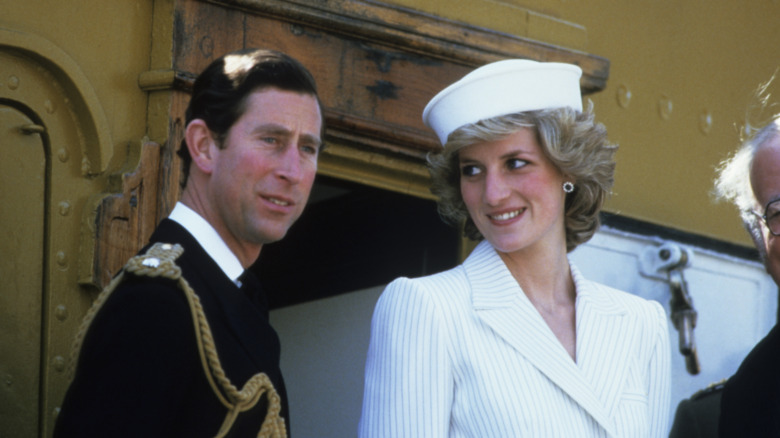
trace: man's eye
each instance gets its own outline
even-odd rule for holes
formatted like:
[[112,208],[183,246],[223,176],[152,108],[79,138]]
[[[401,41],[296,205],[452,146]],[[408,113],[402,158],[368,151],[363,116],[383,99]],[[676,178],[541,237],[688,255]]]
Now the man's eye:
[[262,138],[263,141],[269,144],[276,144],[278,143],[278,139],[274,137],[266,137]]
[[767,220],[772,219],[777,219],[780,214],[780,201],[772,201],[767,207],[765,213]]
[[315,146],[309,145],[305,145],[301,147],[301,149],[305,154],[310,155],[317,155],[319,147]]
[[478,166],[472,165],[466,165],[461,167],[461,174],[464,176],[474,176],[480,173],[481,173],[481,171]]

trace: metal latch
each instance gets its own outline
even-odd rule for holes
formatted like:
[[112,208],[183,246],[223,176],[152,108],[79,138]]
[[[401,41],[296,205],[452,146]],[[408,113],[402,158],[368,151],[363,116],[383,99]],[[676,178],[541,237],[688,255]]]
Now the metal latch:
[[694,331],[697,321],[697,312],[693,305],[693,301],[688,291],[688,287],[682,271],[692,263],[693,255],[691,250],[672,243],[665,243],[660,246],[647,247],[640,258],[640,269],[643,275],[661,280],[669,284],[671,292],[670,305],[670,317],[679,335],[679,351],[685,357],[686,369],[690,374],[695,375],[701,371],[694,336]]

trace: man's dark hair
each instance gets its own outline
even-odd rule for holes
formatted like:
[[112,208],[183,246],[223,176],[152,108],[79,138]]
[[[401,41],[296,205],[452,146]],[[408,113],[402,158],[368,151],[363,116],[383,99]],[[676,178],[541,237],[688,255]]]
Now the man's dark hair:
[[[281,52],[263,49],[244,49],[229,53],[212,62],[197,78],[194,83],[191,99],[185,113],[185,128],[193,119],[202,119],[214,135],[220,147],[232,126],[245,112],[247,99],[250,94],[260,89],[271,88],[311,95],[316,98],[323,118],[321,138],[324,138],[324,115],[322,106],[317,93],[315,81],[309,71],[296,60]],[[182,158],[182,188],[186,185],[192,159],[184,138],[177,153]]]

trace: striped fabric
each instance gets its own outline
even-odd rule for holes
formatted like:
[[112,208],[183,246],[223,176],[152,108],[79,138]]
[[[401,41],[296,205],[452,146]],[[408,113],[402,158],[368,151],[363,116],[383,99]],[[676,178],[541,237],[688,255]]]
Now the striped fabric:
[[577,291],[576,310],[576,363],[573,361],[518,285],[494,249],[483,240],[461,267],[420,279],[399,278],[388,285],[375,307],[366,370],[362,416],[359,427],[359,437],[480,437],[662,437],[668,432],[670,393],[670,352],[666,316],[661,305],[584,279],[573,265],[571,269]]

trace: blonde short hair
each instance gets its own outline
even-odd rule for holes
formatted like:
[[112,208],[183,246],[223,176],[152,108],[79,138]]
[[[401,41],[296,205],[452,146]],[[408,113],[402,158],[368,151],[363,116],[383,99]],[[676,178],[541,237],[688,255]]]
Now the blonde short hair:
[[428,165],[432,180],[431,192],[438,197],[438,211],[445,221],[452,224],[459,224],[465,221],[464,234],[475,241],[483,238],[470,217],[460,192],[460,170],[458,154],[460,149],[478,143],[499,140],[523,128],[530,128],[535,131],[538,143],[545,154],[562,173],[571,177],[575,183],[575,190],[567,196],[565,207],[565,223],[567,252],[590,239],[599,227],[599,213],[613,186],[615,165],[614,156],[618,146],[607,142],[606,129],[601,123],[595,123],[591,108],[582,113],[567,107],[504,115],[484,120],[458,128],[450,134],[442,150],[428,156]]

